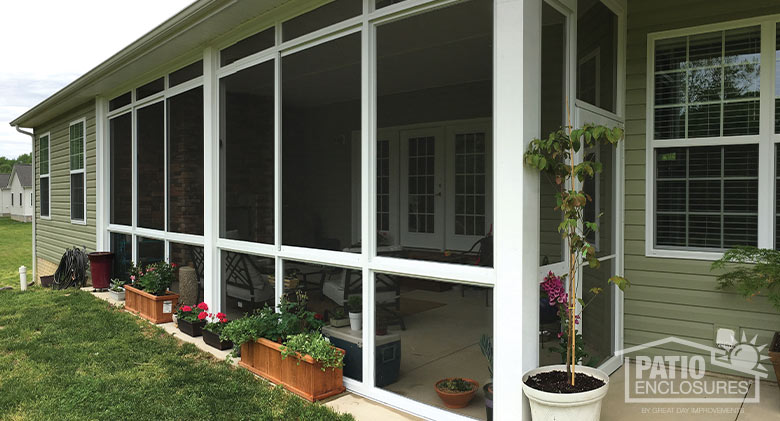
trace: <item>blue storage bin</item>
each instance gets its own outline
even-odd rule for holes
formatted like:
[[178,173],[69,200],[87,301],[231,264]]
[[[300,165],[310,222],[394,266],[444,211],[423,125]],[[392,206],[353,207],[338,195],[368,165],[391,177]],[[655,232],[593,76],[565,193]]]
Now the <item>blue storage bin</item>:
[[[330,340],[333,345],[345,350],[343,375],[362,382],[362,331],[353,331],[349,326],[338,328],[327,326],[322,328],[322,334]],[[375,375],[375,382],[377,387],[382,387],[396,382],[399,376],[401,356],[400,334],[390,332],[386,335],[376,336],[375,341],[376,350],[375,355],[376,362]]]

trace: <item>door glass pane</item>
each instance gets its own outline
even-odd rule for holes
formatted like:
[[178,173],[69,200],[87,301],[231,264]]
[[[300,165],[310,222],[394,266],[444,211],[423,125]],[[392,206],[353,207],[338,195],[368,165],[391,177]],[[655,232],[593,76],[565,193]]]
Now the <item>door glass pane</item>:
[[434,224],[434,219],[436,212],[434,202],[436,192],[435,181],[435,137],[430,137],[408,138],[408,166],[409,170],[408,181],[408,232],[425,233],[433,233],[435,229]]
[[[466,1],[377,26],[377,114],[378,140],[399,139],[398,148],[390,144],[390,162],[399,162],[399,174],[388,171],[388,195],[378,199],[377,206],[387,210],[388,225],[380,218],[376,226],[381,232],[377,241],[378,254],[412,259],[492,266],[492,172],[490,162],[490,129],[492,122],[493,1]],[[378,2],[377,7],[387,6],[390,2]],[[378,177],[377,184],[386,182]],[[383,186],[376,191],[385,191]]]
[[613,236],[614,230],[614,202],[613,195],[615,168],[614,163],[614,148],[610,145],[600,145],[597,149],[593,149],[585,153],[586,160],[597,160],[602,163],[602,172],[593,178],[585,181],[583,189],[593,200],[586,205],[584,212],[584,219],[589,222],[595,222],[598,226],[597,230],[588,232],[587,239],[596,249],[596,257],[607,256],[614,253]]
[[360,227],[360,192],[352,189],[350,182],[353,173],[360,174],[359,158],[356,163],[352,156],[359,156],[361,74],[360,69],[360,34],[352,34],[285,57],[282,61],[282,243],[288,245],[333,250],[360,251],[349,247],[354,244],[353,227]]
[[[545,138],[551,133],[566,125],[565,84],[566,76],[566,17],[545,2],[542,9],[542,69],[541,85],[543,92],[541,106],[541,137]],[[558,228],[562,217],[560,212],[553,210],[556,206],[556,186],[543,175],[540,179],[540,222],[539,226],[540,240],[540,265],[554,264],[563,260],[563,243]]]
[[132,119],[131,112],[111,119],[109,123],[110,129],[110,224],[132,225]]
[[[204,257],[203,247],[185,244],[175,243],[170,242],[169,245],[169,263],[176,264],[175,279],[170,289],[180,295],[179,304],[195,305],[202,302],[204,296],[203,269],[203,255]],[[212,308],[214,303],[207,303]]]
[[129,271],[131,268],[133,263],[132,259],[133,247],[131,235],[116,233],[110,233],[110,249],[114,254],[112,272],[112,278],[117,278],[123,281],[129,281]]
[[229,319],[236,319],[261,308],[266,305],[273,307],[275,286],[274,282],[275,264],[274,259],[265,257],[223,250],[221,254],[221,282],[223,294],[223,312],[227,314]]
[[578,0],[577,63],[577,98],[588,103],[612,112],[616,112],[616,104],[618,19],[617,15],[599,0]]
[[165,161],[164,102],[160,102],[137,110],[137,176],[136,180],[137,188],[137,223],[139,227],[163,230],[165,225],[164,210],[165,197],[164,199]]
[[204,187],[203,164],[203,88],[199,87],[168,99],[168,183],[167,187],[168,201],[168,226],[167,231],[197,235],[203,235]]
[[[479,419],[486,419],[483,387],[491,378],[488,361],[482,354],[479,343],[483,335],[493,337],[493,289],[379,273],[375,280],[376,347],[375,386],[411,399],[468,417]],[[471,379],[479,383],[475,397],[469,405],[461,409],[451,409],[444,407],[433,386],[440,380],[454,377]],[[332,336],[332,342],[347,347],[346,361],[354,361],[353,367],[345,366],[345,375],[360,375],[360,359],[353,356],[349,350],[360,350],[354,345],[360,337],[348,327],[325,327],[322,333]]]
[[220,80],[220,183],[219,187],[220,221],[220,236],[224,238],[272,244],[274,240],[274,62],[266,62],[240,71]]

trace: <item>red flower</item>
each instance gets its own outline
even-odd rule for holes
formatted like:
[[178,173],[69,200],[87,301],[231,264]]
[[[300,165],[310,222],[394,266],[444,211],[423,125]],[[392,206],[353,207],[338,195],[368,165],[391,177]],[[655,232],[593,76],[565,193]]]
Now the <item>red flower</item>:
[[207,313],[205,311],[200,313],[199,312],[198,316],[197,316],[199,320],[202,320],[206,318],[207,317]]
[[315,313],[314,318],[318,320],[322,320],[323,319],[323,315],[319,314],[320,313]]
[[226,318],[226,315],[224,313],[220,312],[219,311],[216,315],[216,318],[221,319],[219,320]]
[[171,267],[175,268],[177,265],[175,263],[171,263]]
[[186,305],[185,305],[181,307],[181,310],[184,312],[189,312],[193,309],[190,306]]
[[204,302],[202,302],[197,305],[197,307],[198,309],[203,310],[208,310],[208,307],[206,303]]
[[227,323],[228,321],[228,319],[226,318],[221,318],[220,321],[222,323]]

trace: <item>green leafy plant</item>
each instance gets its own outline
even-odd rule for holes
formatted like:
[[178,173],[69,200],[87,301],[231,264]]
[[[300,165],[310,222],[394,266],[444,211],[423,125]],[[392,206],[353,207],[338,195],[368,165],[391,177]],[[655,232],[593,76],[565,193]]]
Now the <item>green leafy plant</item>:
[[358,295],[353,295],[348,298],[347,304],[347,308],[350,313],[362,313],[362,297]]
[[330,314],[330,318],[333,319],[343,319],[347,317],[343,307],[339,306],[334,309]]
[[726,251],[721,259],[714,262],[711,267],[712,270],[730,270],[717,276],[718,288],[722,289],[733,288],[741,295],[749,300],[758,295],[765,295],[776,310],[780,313],[780,251],[772,249],[762,249],[751,246],[740,246]]
[[160,296],[165,294],[175,278],[176,263],[169,264],[165,262],[158,262],[149,265],[144,268],[140,277],[135,279],[135,286],[151,294]]
[[335,369],[343,367],[343,353],[340,349],[333,347],[328,339],[318,332],[309,332],[307,333],[301,333],[288,337],[281,349],[282,359],[291,356],[297,357],[300,365],[300,358],[304,355],[309,355],[320,364],[323,372],[327,368]]
[[125,283],[122,281],[118,279],[111,279],[110,282],[110,290],[116,292],[120,292],[124,291],[124,287]]
[[454,378],[448,379],[442,381],[437,384],[438,389],[445,392],[456,393],[469,392],[475,389],[475,385],[474,384],[462,378]]
[[[563,127],[552,133],[545,139],[533,139],[525,156],[525,164],[537,170],[547,178],[556,189],[556,210],[562,213],[562,220],[557,229],[566,242],[568,247],[569,270],[568,274],[569,292],[565,300],[566,311],[563,318],[568,320],[564,323],[565,333],[568,337],[566,362],[571,384],[575,384],[575,373],[577,342],[575,312],[577,303],[584,304],[576,295],[580,263],[587,262],[591,268],[598,268],[600,263],[596,255],[596,248],[587,240],[590,234],[598,231],[597,221],[589,221],[584,217],[587,204],[593,200],[585,191],[585,187],[598,174],[602,171],[603,164],[596,160],[594,155],[589,155],[580,162],[576,162],[579,151],[602,145],[617,146],[623,135],[623,130],[617,127],[612,129],[603,126],[586,124],[581,128]],[[613,276],[607,280],[623,290],[630,284],[626,279],[618,276]],[[597,294],[602,290],[595,288],[591,291]]]
[[480,339],[479,343],[480,349],[483,355],[487,359],[488,363],[488,368],[490,373],[491,379],[493,375],[493,347],[492,338],[485,334],[483,334]]

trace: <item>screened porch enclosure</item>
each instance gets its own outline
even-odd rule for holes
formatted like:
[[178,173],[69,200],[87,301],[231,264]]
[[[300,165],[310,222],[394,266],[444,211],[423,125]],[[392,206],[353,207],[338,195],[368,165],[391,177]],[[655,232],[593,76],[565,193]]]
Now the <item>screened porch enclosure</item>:
[[[527,142],[567,123],[567,106],[575,123],[620,125],[618,89],[606,83],[617,73],[617,13],[600,2],[458,1],[409,0],[392,2],[333,2],[292,14],[271,26],[265,21],[254,33],[225,38],[156,79],[102,101],[107,123],[106,173],[110,175],[106,205],[105,241],[117,255],[114,271],[120,277],[132,265],[164,260],[195,270],[199,299],[233,319],[304,293],[308,308],[330,319],[354,297],[361,298],[362,329],[329,326],[322,332],[348,351],[344,382],[351,390],[429,418],[485,419],[485,394],[481,386],[471,404],[461,409],[445,408],[432,385],[447,377],[469,377],[480,383],[496,382],[497,411],[522,413],[517,380],[524,370],[550,361],[548,347],[560,321],[546,319],[538,285],[545,271],[561,272],[566,263],[550,190],[541,179],[524,171],[522,156]],[[606,279],[608,272],[619,270],[616,220],[620,155],[610,150],[594,150],[608,169],[593,186],[594,216],[601,213],[604,228],[594,235],[605,263],[602,270],[586,273],[586,287]],[[605,294],[592,325],[584,324],[599,365],[610,359],[615,345],[615,295]],[[577,7],[611,21],[613,26],[583,45],[589,56],[577,57]],[[493,375],[478,345],[483,334],[495,343]],[[531,40],[516,28],[518,20],[543,35]],[[517,41],[524,42],[524,58],[515,49]],[[177,281],[171,289],[178,292],[184,283]]]

